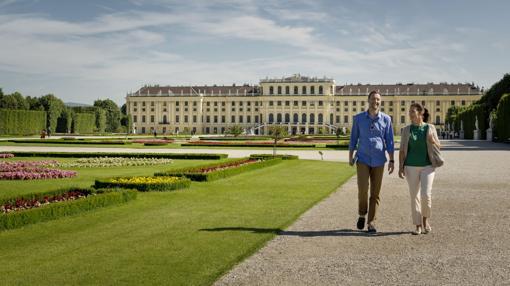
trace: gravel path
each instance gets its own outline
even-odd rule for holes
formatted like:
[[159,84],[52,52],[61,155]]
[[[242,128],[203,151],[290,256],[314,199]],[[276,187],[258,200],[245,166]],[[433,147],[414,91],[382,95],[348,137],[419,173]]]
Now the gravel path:
[[413,228],[410,215],[410,200],[406,183],[394,174],[389,176],[385,173],[378,222],[379,235],[369,236],[354,229],[357,216],[357,189],[355,176],[342,186],[339,190],[304,214],[298,221],[271,241],[257,253],[238,265],[218,281],[215,285],[510,285],[510,192],[510,151],[507,145],[470,141],[446,142],[444,153],[447,165],[437,170],[433,191],[431,224],[434,230],[431,234],[416,236],[409,234]]

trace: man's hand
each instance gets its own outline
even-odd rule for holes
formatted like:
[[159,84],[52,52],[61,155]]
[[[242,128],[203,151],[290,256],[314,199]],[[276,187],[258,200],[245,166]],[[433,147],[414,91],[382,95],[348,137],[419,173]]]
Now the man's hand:
[[394,170],[394,162],[390,162],[388,165],[388,168],[389,174],[392,174]]
[[398,174],[401,179],[404,179],[405,175],[405,171],[404,168],[400,168]]

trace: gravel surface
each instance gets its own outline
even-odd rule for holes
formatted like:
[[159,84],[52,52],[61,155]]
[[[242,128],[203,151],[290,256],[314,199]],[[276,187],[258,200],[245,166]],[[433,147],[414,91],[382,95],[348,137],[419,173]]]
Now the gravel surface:
[[357,195],[356,176],[350,180],[328,198],[311,209],[286,230],[255,254],[238,265],[218,281],[214,285],[510,285],[510,211],[510,151],[507,145],[469,141],[445,142],[444,156],[447,164],[437,170],[432,195],[432,234],[413,236],[410,232],[414,229],[411,218],[410,200],[406,182],[398,178],[396,173],[384,177],[377,223],[379,233],[373,237],[356,230],[355,225],[357,218]]

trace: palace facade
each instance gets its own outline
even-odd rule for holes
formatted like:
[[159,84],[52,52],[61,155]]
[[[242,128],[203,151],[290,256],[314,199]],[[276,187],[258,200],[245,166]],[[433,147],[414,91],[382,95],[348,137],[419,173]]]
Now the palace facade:
[[133,93],[128,93],[126,97],[127,110],[133,121],[133,133],[143,134],[156,132],[160,134],[180,133],[203,134],[223,134],[231,127],[237,125],[243,127],[248,134],[267,134],[268,126],[275,124],[287,126],[289,134],[334,134],[337,127],[351,129],[353,115],[368,109],[367,97],[370,91],[378,89],[382,97],[381,111],[392,117],[395,133],[399,134],[402,127],[409,123],[408,111],[411,103],[420,102],[429,110],[431,123],[435,123],[439,130],[443,128],[448,108],[452,106],[467,106],[480,99],[483,92],[473,84],[458,84],[444,83],[375,85],[371,84],[360,84],[338,85],[331,78],[314,78],[295,75],[291,77],[260,80],[259,85],[205,86],[145,86]]

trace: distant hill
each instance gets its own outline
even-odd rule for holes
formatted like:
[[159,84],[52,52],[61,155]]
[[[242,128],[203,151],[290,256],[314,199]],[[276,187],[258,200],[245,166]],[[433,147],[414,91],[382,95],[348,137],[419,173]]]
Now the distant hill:
[[63,104],[65,104],[65,106],[72,107],[92,107],[93,105],[86,104],[80,103],[71,102],[67,102]]

